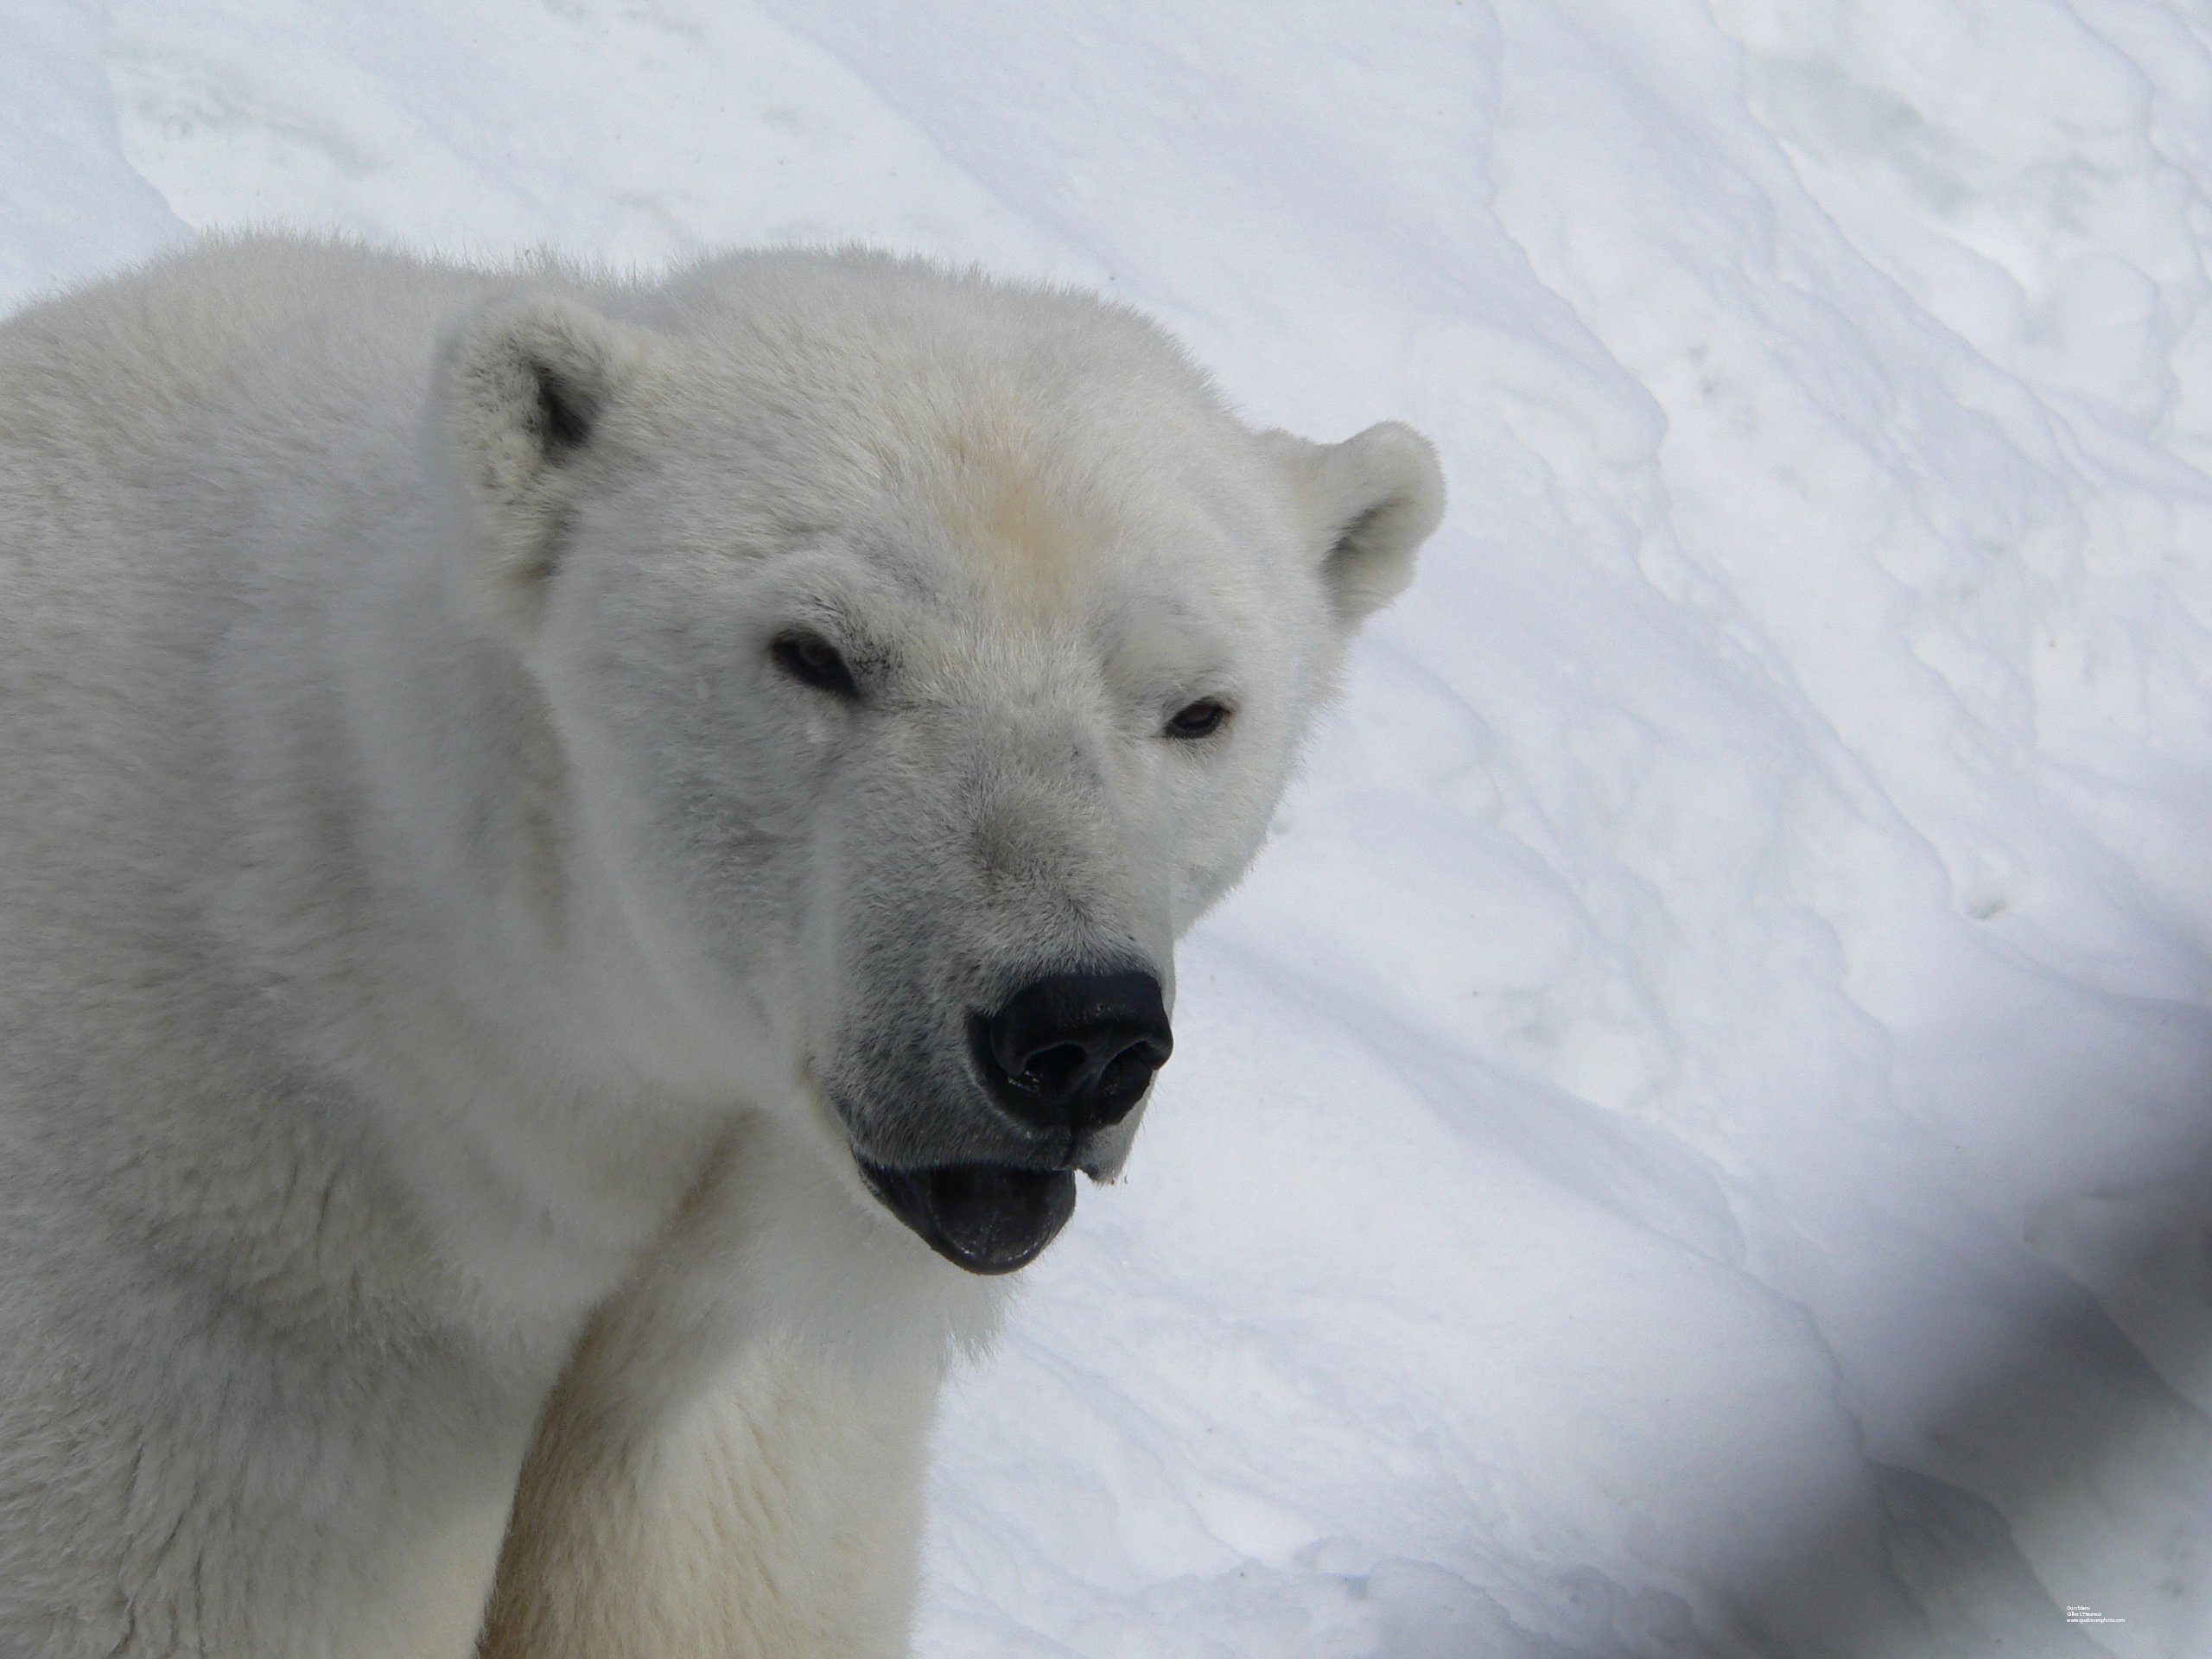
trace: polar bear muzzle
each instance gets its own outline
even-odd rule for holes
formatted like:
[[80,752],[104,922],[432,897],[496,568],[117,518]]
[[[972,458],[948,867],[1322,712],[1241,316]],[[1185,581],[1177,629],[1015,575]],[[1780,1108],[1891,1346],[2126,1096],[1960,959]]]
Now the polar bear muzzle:
[[1161,985],[1147,970],[1124,969],[1101,973],[1057,973],[1040,976],[1014,993],[994,1013],[969,1015],[969,1059],[993,1104],[1037,1141],[1037,1164],[965,1163],[898,1170],[855,1156],[868,1185],[891,1211],[939,1254],[971,1274],[996,1274],[1015,1271],[1037,1257],[1063,1227],[1075,1208],[1074,1173],[1091,1162],[1097,1135],[1122,1124],[1138,1106],[1173,1046]]

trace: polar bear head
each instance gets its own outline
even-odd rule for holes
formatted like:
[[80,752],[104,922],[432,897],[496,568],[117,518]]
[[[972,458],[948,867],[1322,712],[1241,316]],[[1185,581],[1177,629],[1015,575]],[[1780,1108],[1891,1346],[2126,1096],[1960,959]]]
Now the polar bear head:
[[580,887],[601,876],[619,900],[548,925],[563,950],[634,950],[652,969],[638,994],[684,1011],[686,1038],[667,1046],[671,1077],[708,1078],[817,1125],[846,1184],[969,1272],[1003,1273],[1031,1261],[1071,1213],[1077,1171],[1106,1178],[1122,1165],[1154,1071],[1170,1053],[1173,941],[1246,869],[1354,629],[1408,582],[1414,551],[1441,517],[1443,485],[1429,445],[1395,423],[1328,447],[1243,428],[1169,340],[1130,311],[1068,292],[998,283],[881,256],[785,254],[727,260],[652,293],[590,298],[530,290],[486,302],[448,329],[432,428],[461,518],[468,590],[542,698],[568,805],[562,853]]

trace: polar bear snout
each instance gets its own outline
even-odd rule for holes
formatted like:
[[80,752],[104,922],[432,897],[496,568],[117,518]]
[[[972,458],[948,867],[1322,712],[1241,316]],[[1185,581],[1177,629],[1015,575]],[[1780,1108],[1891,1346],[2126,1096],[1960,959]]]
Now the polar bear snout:
[[942,1256],[969,1273],[1000,1275],[1024,1267],[1043,1251],[1073,1214],[1077,1172],[1107,1180],[1126,1154],[1135,1114],[1173,1045],[1160,979],[1143,969],[1119,968],[1103,971],[1050,973],[1033,979],[1005,998],[995,1012],[971,1012],[967,1023],[970,1067],[1001,1121],[997,1147],[979,1160],[973,1128],[948,1143],[956,1161],[938,1162],[926,1153],[906,1168],[879,1162],[855,1146],[854,1157],[865,1183],[887,1209]]
[[1107,973],[1060,973],[1040,977],[1012,995],[995,1014],[972,1015],[969,1023],[970,1051],[978,1073],[995,1103],[1027,1127],[1065,1135],[1071,1147],[1080,1147],[1095,1131],[1120,1124],[1144,1096],[1154,1074],[1172,1053],[1173,1038],[1159,980],[1147,971],[1127,970]]

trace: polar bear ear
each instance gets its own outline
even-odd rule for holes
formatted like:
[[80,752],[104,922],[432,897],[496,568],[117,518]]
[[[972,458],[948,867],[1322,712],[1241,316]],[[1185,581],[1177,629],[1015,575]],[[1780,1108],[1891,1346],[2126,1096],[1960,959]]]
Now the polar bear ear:
[[526,627],[537,619],[543,581],[554,569],[569,510],[605,456],[608,418],[636,388],[656,356],[650,338],[565,298],[529,293],[503,296],[467,312],[448,326],[439,348],[435,385],[435,435],[474,541],[481,586],[507,624]]
[[1414,553],[1442,519],[1446,495],[1433,446],[1412,429],[1398,423],[1382,423],[1335,445],[1317,445],[1278,430],[1264,435],[1292,471],[1340,625],[1349,630],[1397,596],[1412,579]]

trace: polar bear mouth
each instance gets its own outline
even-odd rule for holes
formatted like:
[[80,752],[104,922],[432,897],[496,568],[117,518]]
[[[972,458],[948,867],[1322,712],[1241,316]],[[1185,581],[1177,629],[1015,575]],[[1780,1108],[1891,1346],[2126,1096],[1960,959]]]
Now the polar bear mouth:
[[877,1198],[939,1255],[972,1274],[996,1275],[1014,1272],[1035,1259],[1062,1230],[1075,1207],[1074,1171],[987,1165],[951,1165],[913,1170],[891,1170],[856,1158],[861,1174]]

